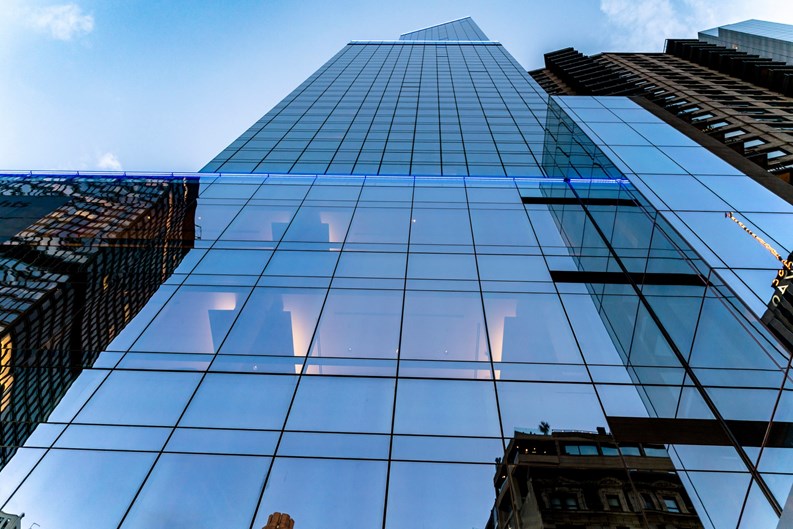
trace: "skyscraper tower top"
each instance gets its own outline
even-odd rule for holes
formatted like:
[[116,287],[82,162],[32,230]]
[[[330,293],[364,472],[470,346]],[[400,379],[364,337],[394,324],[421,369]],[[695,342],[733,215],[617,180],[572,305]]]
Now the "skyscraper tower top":
[[256,173],[463,176],[534,176],[542,174],[538,163],[542,152],[545,93],[499,43],[491,41],[469,17],[401,35],[400,41],[352,41],[202,169],[206,171]]
[[488,38],[471,17],[465,17],[456,20],[405,33],[400,36],[400,40],[430,40],[485,41],[489,40]]

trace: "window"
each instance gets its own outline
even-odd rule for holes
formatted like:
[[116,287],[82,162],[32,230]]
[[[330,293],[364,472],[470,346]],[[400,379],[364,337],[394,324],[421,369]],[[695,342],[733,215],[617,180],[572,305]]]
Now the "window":
[[579,510],[579,504],[577,496],[571,493],[559,493],[551,496],[550,500],[551,508],[558,510]]
[[663,497],[664,506],[668,512],[677,513],[681,513],[680,507],[676,499],[672,497],[668,496]]
[[563,454],[568,455],[592,455],[597,456],[598,454],[597,446],[593,444],[567,444],[563,446]]
[[697,122],[706,120],[714,117],[714,115],[710,113],[706,113],[694,117],[690,120],[693,122]]
[[668,458],[669,454],[668,453],[663,445],[644,445],[644,451],[646,456],[651,457],[657,457]]
[[578,500],[575,496],[571,495],[564,496],[564,508],[567,510],[578,510],[579,506],[578,504]]
[[737,130],[727,132],[726,131],[724,135],[725,139],[729,139],[735,137],[745,134],[747,133],[741,129],[737,129]]
[[622,510],[622,504],[620,498],[618,494],[606,494],[606,504],[610,510]]
[[620,446],[621,453],[622,451],[623,456],[642,456],[640,451],[639,446],[635,445],[624,444]]
[[618,456],[619,454],[617,447],[613,445],[609,445],[603,444],[605,445],[601,445],[602,455],[607,456]]
[[729,122],[724,121],[720,121],[709,125],[706,129],[706,131],[713,130],[724,127],[730,124]]
[[655,503],[651,494],[647,493],[641,493],[641,497],[644,509],[655,509],[656,507]]

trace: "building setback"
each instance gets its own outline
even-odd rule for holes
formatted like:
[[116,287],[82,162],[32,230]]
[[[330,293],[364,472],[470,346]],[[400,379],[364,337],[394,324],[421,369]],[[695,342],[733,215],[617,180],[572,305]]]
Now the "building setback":
[[[40,185],[64,189],[110,178],[120,212],[135,206],[125,199],[136,187],[166,181],[193,183],[178,196],[191,249],[159,269],[159,285],[134,318],[90,347],[101,349],[48,412],[27,422],[32,435],[11,442],[12,457],[0,472],[0,510],[7,519],[51,529],[76,525],[93,529],[238,528],[565,528],[724,529],[776,527],[791,490],[791,395],[787,274],[793,206],[746,174],[744,158],[698,143],[630,97],[549,96],[502,47],[467,18],[405,34],[400,40],[351,42],[197,173],[176,175],[0,174],[0,182],[27,196]],[[100,248],[113,238],[101,231],[80,231],[80,244]],[[112,265],[144,263],[133,246],[121,245]],[[78,242],[51,237],[41,244],[57,254]],[[90,267],[88,283],[102,286],[105,267]],[[153,248],[164,248],[165,233],[146,232]],[[100,331],[108,330],[110,319],[95,318]],[[139,291],[128,276],[119,288]],[[525,456],[535,448],[557,453]]]

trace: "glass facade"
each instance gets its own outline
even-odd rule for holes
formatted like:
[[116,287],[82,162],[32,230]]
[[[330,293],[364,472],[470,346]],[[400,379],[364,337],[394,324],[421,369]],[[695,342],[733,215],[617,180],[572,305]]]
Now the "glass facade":
[[473,175],[514,176],[539,174],[538,161],[542,148],[545,94],[499,43],[490,41],[469,18],[404,35],[400,41],[351,42],[207,165],[203,171],[262,173],[397,175]]
[[793,26],[788,24],[752,19],[699,32],[698,40],[734,49],[785,63],[789,65],[793,64]]
[[[29,431],[3,444],[11,455],[0,471],[0,520],[26,527],[157,528],[463,528],[512,529],[577,527],[723,529],[775,527],[793,485],[790,353],[785,347],[788,274],[792,207],[625,98],[548,98],[497,44],[487,39],[469,18],[405,35],[412,42],[352,43],[205,168],[207,172],[185,175],[2,175],[0,193],[19,200],[44,187],[51,199],[12,226],[0,252],[25,242],[49,256],[90,248],[112,248],[123,291],[146,298],[118,325],[91,317],[104,338],[70,349],[97,353],[76,366],[60,394],[37,394],[47,409],[35,416],[6,415],[6,394],[12,403],[21,389],[16,381],[44,366],[58,348],[45,344],[2,348],[3,428],[22,422]],[[369,63],[399,73],[397,102],[386,107],[364,103],[373,83],[386,92],[390,84],[367,70]],[[109,193],[101,210],[75,210],[74,192],[102,184]],[[144,201],[136,211],[148,233],[97,229]],[[336,139],[317,139],[342,100],[347,129]],[[5,267],[0,299],[7,305],[28,281]],[[457,72],[425,83],[426,57],[438,72],[442,49]],[[344,165],[333,165],[351,129],[364,131]],[[104,288],[104,272],[88,259],[87,283]],[[157,271],[155,287],[146,290],[131,281]],[[152,254],[169,258],[149,263],[138,250],[145,240]],[[270,167],[267,158],[287,151],[298,156]],[[513,164],[508,148],[520,150],[533,161]],[[159,200],[141,201],[136,192],[157,188]],[[385,160],[391,152],[406,155],[394,171]],[[454,172],[446,173],[446,152],[459,154]],[[154,202],[173,214],[155,223]],[[351,109],[374,109],[358,124]],[[400,102],[410,100],[412,117],[402,117]],[[79,218],[80,230],[56,229]],[[422,90],[432,84],[436,95],[422,100]],[[476,157],[492,147],[490,162]],[[283,138],[300,130],[300,141]],[[445,99],[463,93],[454,105]]]
[[431,40],[484,41],[490,40],[470,17],[461,19],[411,32],[406,33],[400,36],[400,40]]

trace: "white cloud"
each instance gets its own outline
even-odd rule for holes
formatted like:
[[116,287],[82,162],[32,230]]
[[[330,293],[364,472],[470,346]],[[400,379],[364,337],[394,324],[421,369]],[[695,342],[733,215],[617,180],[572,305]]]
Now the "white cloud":
[[92,32],[94,28],[94,19],[92,15],[84,13],[78,4],[70,3],[71,4],[55,5],[28,9],[23,15],[28,25],[34,28],[47,33],[54,39],[66,41]]
[[698,31],[751,18],[762,19],[793,24],[793,2],[774,0],[754,0],[750,2],[743,0],[600,0],[600,9],[607,18],[607,29],[612,49],[605,51],[661,51],[667,38],[696,38]]
[[96,167],[101,170],[116,171],[122,171],[122,165],[117,156],[114,153],[108,152],[101,155],[98,159],[96,163]]

